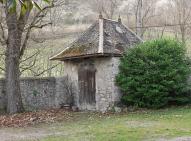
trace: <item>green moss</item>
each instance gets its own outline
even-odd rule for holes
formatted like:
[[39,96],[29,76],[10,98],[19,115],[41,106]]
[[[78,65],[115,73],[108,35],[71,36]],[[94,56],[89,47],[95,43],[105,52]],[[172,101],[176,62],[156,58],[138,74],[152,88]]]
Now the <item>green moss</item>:
[[70,48],[67,49],[62,55],[63,57],[67,56],[80,55],[84,54],[84,52],[90,49],[93,45],[94,44],[84,44],[82,45],[75,45]]

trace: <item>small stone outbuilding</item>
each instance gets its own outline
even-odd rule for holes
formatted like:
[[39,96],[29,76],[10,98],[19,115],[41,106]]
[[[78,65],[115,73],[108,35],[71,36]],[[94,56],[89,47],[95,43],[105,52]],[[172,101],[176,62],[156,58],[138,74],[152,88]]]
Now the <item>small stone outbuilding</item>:
[[88,29],[84,32],[85,33],[81,36],[67,48],[57,55],[51,58],[51,60],[58,60],[64,62],[64,67],[65,75],[69,77],[70,80],[73,84],[72,90],[74,93],[74,103],[79,109],[84,110],[93,110],[100,111],[104,112],[113,108],[114,105],[120,101],[121,95],[120,91],[115,84],[115,77],[118,72],[118,67],[120,62],[120,58],[127,49],[143,41],[140,38],[128,28],[123,25],[120,18],[116,21],[105,19],[100,15],[98,20]]

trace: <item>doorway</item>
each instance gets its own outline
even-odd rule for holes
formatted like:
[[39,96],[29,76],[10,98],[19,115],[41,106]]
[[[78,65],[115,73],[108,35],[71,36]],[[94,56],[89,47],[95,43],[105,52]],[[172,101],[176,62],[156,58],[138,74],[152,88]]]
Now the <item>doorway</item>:
[[95,108],[96,100],[96,69],[93,63],[87,62],[89,63],[84,63],[80,65],[78,72],[78,76],[79,90],[79,103],[82,109],[87,110],[92,110],[92,108]]

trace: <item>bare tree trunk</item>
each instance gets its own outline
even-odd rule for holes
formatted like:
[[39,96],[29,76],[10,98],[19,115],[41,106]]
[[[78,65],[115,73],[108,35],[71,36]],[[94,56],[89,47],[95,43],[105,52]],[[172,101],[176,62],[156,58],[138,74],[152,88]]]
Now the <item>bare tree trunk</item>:
[[186,38],[185,35],[186,37],[186,33],[185,29],[186,31],[186,27],[183,25],[180,26],[181,36],[181,40],[183,44],[186,44]]
[[[12,114],[13,113],[21,112],[25,110],[24,109],[22,102],[20,86],[20,70],[19,68],[22,57],[27,46],[27,42],[30,36],[30,32],[35,24],[39,25],[36,27],[42,28],[48,24],[41,25],[38,24],[42,22],[42,18],[46,16],[42,13],[46,11],[46,10],[54,7],[54,0],[52,0],[51,5],[46,6],[38,12],[37,13],[30,24],[26,31],[26,35],[22,35],[25,31],[25,27],[27,24],[31,11],[33,8],[33,1],[31,0],[13,1],[9,1],[5,0],[5,1],[0,0],[0,4],[4,5],[3,10],[5,12],[6,18],[6,23],[8,31],[8,39],[6,39],[6,57],[5,61],[6,81],[6,92],[8,104],[7,105],[7,112]],[[35,4],[36,6],[39,7],[38,4]],[[16,7],[18,6],[19,8]],[[22,41],[23,38],[23,43]]]
[[8,102],[7,108],[7,112],[11,114],[14,113],[21,112],[24,110],[21,97],[20,87],[19,74],[20,76],[19,65],[19,59],[20,53],[21,39],[18,30],[17,22],[17,18],[16,14],[10,14],[8,15],[7,16],[8,35],[8,42],[6,50],[6,91]]
[[142,3],[143,5],[142,0],[138,0],[137,8],[136,13],[136,28],[137,26],[136,30],[137,36],[138,34],[141,38],[142,36],[142,24],[143,26],[142,21]]

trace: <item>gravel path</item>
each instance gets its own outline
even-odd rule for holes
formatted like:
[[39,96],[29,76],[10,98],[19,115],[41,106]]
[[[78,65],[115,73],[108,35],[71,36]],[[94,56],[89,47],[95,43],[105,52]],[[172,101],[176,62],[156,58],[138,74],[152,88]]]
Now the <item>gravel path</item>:
[[160,139],[156,141],[191,141],[191,137],[177,137],[179,138],[167,139]]
[[40,139],[48,136],[52,136],[56,135],[57,136],[65,134],[61,132],[55,132],[54,129],[47,129],[33,128],[29,128],[23,129],[17,128],[19,129],[0,129],[0,141],[20,141],[24,140],[22,141],[31,140],[36,141]]
[[[36,128],[14,128],[0,129],[0,141],[27,141],[25,140],[39,141],[39,139],[49,136],[52,136],[67,135],[62,132],[55,132],[54,127],[48,128],[44,127],[42,128],[38,127]],[[191,137],[176,137],[178,138],[168,139],[161,139],[151,140],[154,141],[191,141]]]

